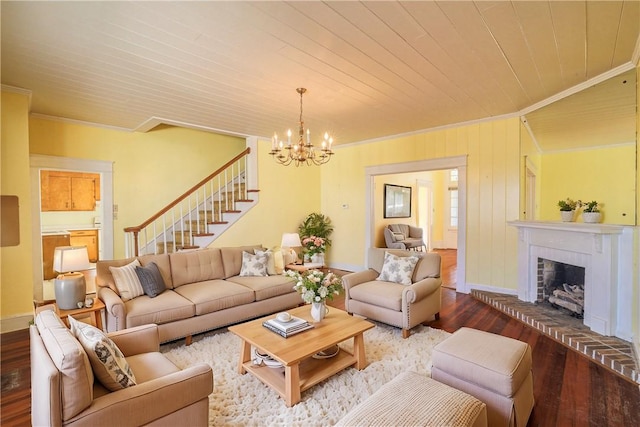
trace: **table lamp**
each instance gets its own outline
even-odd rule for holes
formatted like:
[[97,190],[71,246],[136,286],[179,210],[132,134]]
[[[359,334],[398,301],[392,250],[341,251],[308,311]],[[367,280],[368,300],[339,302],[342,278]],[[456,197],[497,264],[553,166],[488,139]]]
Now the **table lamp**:
[[292,248],[297,247],[303,247],[298,233],[285,233],[282,235],[281,248],[283,255],[283,260],[285,265],[293,263],[297,263],[298,257],[296,251]]
[[84,303],[86,296],[86,285],[84,275],[80,271],[90,269],[88,253],[86,246],[64,246],[55,248],[54,253],[53,269],[59,273],[54,282],[55,297],[58,308],[67,310],[81,308]]

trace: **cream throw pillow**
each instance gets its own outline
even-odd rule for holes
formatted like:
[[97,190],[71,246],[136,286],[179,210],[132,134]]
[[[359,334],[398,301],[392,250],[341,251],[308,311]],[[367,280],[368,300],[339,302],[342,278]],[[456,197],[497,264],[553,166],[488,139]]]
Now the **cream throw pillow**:
[[375,280],[392,282],[404,285],[412,285],[412,280],[413,272],[419,260],[419,256],[412,256],[400,257],[387,252],[385,252],[384,262],[380,274]]
[[144,294],[144,290],[134,268],[142,266],[136,258],[133,262],[121,267],[108,267],[113,276],[116,287],[123,301],[129,300]]
[[80,322],[69,316],[68,318],[71,330],[86,352],[93,370],[94,374],[102,384],[104,386],[111,391],[123,389],[136,384],[135,376],[131,370],[129,365],[121,351],[111,339],[107,337],[105,333],[96,327]]

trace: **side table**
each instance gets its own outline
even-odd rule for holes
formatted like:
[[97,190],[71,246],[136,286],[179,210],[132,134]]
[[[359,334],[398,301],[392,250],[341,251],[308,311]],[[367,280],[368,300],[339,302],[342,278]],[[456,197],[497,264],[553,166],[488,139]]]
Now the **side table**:
[[307,271],[313,269],[323,270],[325,267],[323,264],[319,263],[307,263],[303,264],[287,264],[284,269],[297,271],[302,273]]
[[63,322],[69,327],[68,318],[69,316],[73,316],[75,318],[80,318],[88,316],[92,317],[94,322],[95,326],[101,330],[103,330],[102,321],[102,316],[101,312],[105,307],[104,303],[98,298],[94,298],[94,304],[90,307],[85,307],[78,309],[71,309],[67,310],[59,309],[55,304],[55,310],[58,315]]

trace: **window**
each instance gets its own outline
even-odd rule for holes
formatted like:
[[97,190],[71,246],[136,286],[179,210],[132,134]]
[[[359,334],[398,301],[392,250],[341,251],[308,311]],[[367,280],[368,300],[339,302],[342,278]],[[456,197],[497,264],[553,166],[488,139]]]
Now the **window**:
[[457,229],[458,225],[458,169],[450,170],[449,177],[449,185],[448,189],[449,191],[450,213],[449,227]]

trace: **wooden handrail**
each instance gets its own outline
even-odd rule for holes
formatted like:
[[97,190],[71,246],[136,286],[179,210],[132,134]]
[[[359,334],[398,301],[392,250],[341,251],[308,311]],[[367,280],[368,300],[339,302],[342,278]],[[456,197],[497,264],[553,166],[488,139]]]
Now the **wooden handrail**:
[[[128,227],[123,230],[126,232],[133,232],[137,237],[137,233],[156,220],[190,195],[209,181],[229,167],[234,163],[250,153],[250,148],[246,148],[245,150],[219,168],[207,177],[202,180],[160,211],[138,226]],[[135,247],[137,248],[137,243]]]

